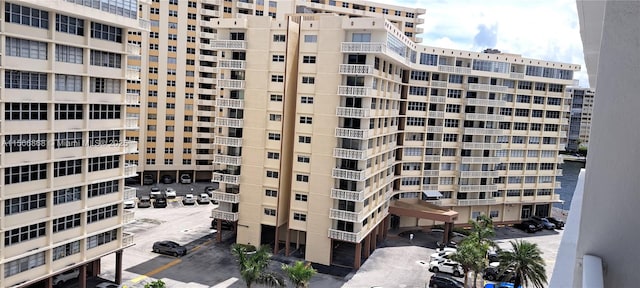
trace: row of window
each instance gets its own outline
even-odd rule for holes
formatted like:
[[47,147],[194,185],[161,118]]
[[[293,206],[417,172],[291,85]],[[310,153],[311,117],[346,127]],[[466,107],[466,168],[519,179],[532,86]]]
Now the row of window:
[[[48,105],[45,103],[5,103],[5,120],[48,120]],[[89,109],[89,113],[90,119],[120,119],[122,107],[121,105],[108,104],[90,104]],[[83,104],[55,104],[54,109],[55,120],[83,119]]]
[[[11,167],[5,168],[5,184],[15,184],[25,182],[47,179],[48,175],[48,171],[46,162],[41,164],[36,164]],[[99,171],[118,168],[120,164],[120,155],[113,155],[111,156],[106,156],[89,158],[88,161],[89,172]],[[81,168],[79,160],[58,162],[54,163],[54,175],[58,176],[71,175],[66,173],[71,173],[76,174],[80,173]]]

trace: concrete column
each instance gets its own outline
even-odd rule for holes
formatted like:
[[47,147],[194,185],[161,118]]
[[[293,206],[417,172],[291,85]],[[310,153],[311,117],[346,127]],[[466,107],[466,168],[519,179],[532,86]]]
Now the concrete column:
[[375,228],[371,233],[371,244],[370,248],[369,248],[371,252],[373,252],[377,246],[377,228]]
[[122,282],[122,260],[123,252],[122,250],[115,252],[116,260],[115,266],[116,264],[115,271],[115,281],[117,284],[121,284]]
[[364,248],[365,246],[364,254],[364,258],[368,258],[370,255],[370,251],[371,239],[372,233],[371,233],[365,237],[365,241]]
[[383,239],[384,221],[385,220],[381,221],[375,229],[376,230],[377,238],[377,242],[381,242]]
[[[291,230],[287,228],[287,231],[285,243],[285,256],[289,256],[290,254],[290,238]],[[299,243],[296,244],[299,245]],[[297,242],[299,242],[298,240]]]
[[388,234],[389,227],[390,217],[388,214],[383,221],[383,239],[386,239]]
[[86,277],[87,276],[86,265],[81,265],[79,268],[79,274],[78,278],[79,288],[87,288]]
[[279,250],[279,226],[275,226],[275,241],[273,250],[273,254],[278,254]]
[[[355,249],[354,267],[355,269],[359,269],[361,264],[362,243],[360,242],[356,244]],[[87,288],[85,287],[80,287],[83,288]]]
[[222,223],[221,219],[216,219],[216,231],[217,229],[216,236],[216,242],[220,243],[221,241],[222,243]]
[[443,240],[442,240],[444,245],[446,245],[446,242],[447,244],[449,240],[450,226],[451,223],[445,221],[444,226]]
[[52,277],[47,277],[49,278],[45,279],[44,283],[44,287],[47,288],[53,288],[53,282]]

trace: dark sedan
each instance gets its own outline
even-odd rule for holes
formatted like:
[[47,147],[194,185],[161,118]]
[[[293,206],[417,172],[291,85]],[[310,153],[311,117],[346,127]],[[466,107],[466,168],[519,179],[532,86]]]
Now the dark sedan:
[[542,230],[542,225],[530,220],[526,220],[514,225],[514,227],[529,233],[533,233]]
[[552,217],[546,217],[547,220],[552,223],[556,225],[556,228],[561,229],[564,227],[565,223],[565,222],[556,218]]
[[153,252],[171,255],[176,257],[178,256],[182,256],[186,255],[187,251],[187,249],[179,244],[175,242],[171,241],[158,241],[153,244],[153,249],[152,247]]

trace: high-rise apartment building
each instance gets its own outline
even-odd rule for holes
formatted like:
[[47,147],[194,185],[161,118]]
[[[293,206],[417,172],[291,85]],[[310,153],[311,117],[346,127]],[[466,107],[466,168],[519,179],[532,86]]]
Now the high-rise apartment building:
[[[140,47],[127,43],[127,31],[144,29],[145,21],[138,18],[138,1],[119,0],[103,1],[60,0],[56,1],[4,1],[0,3],[3,10],[0,33],[1,53],[0,128],[3,144],[0,154],[1,176],[0,203],[3,208],[0,215],[0,287],[23,287],[43,280],[46,288],[53,285],[51,276],[72,269],[79,269],[81,287],[85,287],[85,276],[99,274],[100,257],[114,253],[120,266],[123,249],[133,244],[133,236],[123,232],[123,224],[133,219],[133,213],[123,210],[122,199],[135,198],[135,189],[124,187],[124,178],[136,175],[136,167],[125,162],[125,155],[136,151],[137,143],[125,140],[126,131],[138,128],[137,119],[126,114],[125,105],[137,105],[139,95],[126,92],[126,81],[139,79],[138,68],[127,64],[127,55],[140,55]],[[117,272],[116,280],[120,281],[121,267],[115,267]]]
[[565,149],[570,98],[564,87],[573,84],[573,72],[581,68],[577,65],[531,59],[490,49],[482,53],[418,45],[393,23],[382,18],[351,18],[343,16],[298,14],[289,18],[246,17],[233,19],[215,19],[210,22],[218,35],[209,44],[217,53],[217,81],[213,113],[216,151],[213,181],[221,184],[213,198],[221,203],[212,213],[212,217],[237,222],[237,242],[248,244],[270,244],[286,253],[301,252],[307,261],[328,265],[333,264],[359,267],[362,258],[367,257],[390,226],[425,226],[446,223],[464,224],[482,214],[488,215],[498,223],[514,223],[533,215],[548,216],[553,203],[561,201],[553,191],[561,186],[555,177],[561,174],[558,152]]
[[158,179],[166,174],[176,180],[181,174],[188,174],[197,180],[211,180],[211,171],[218,169],[216,157],[217,147],[214,143],[215,128],[213,124],[216,113],[217,82],[224,79],[220,78],[218,68],[222,68],[218,62],[219,51],[209,43],[218,37],[211,19],[246,17],[250,15],[281,19],[294,12],[307,13],[334,13],[356,17],[386,17],[414,41],[419,41],[415,34],[422,33],[422,29],[417,27],[425,19],[419,18],[426,10],[384,4],[367,1],[322,1],[312,0],[282,1],[246,0],[242,1],[204,0],[183,1],[171,0],[163,1],[155,0],[139,12],[150,19],[150,32],[130,32],[129,42],[142,46],[143,56],[130,59],[132,65],[140,66],[144,77],[139,81],[129,81],[128,92],[142,94],[140,107],[128,107],[128,113],[140,116],[140,130],[127,132],[127,138],[139,142],[139,154],[128,155],[127,160],[138,165],[138,171]]
[[591,125],[595,92],[593,89],[585,88],[576,88],[572,87],[567,89],[567,93],[571,93],[571,110],[569,116],[569,121],[568,140],[566,149],[569,151],[576,151],[581,147],[588,147],[590,128],[591,130]]

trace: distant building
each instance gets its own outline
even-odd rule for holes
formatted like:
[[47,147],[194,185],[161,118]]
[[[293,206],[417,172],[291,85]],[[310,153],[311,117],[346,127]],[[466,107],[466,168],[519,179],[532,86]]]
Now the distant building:
[[580,146],[588,146],[592,117],[595,92],[594,90],[587,88],[568,88],[566,92],[572,95],[571,110],[569,116],[569,122],[570,120],[568,136],[567,151],[577,151]]

